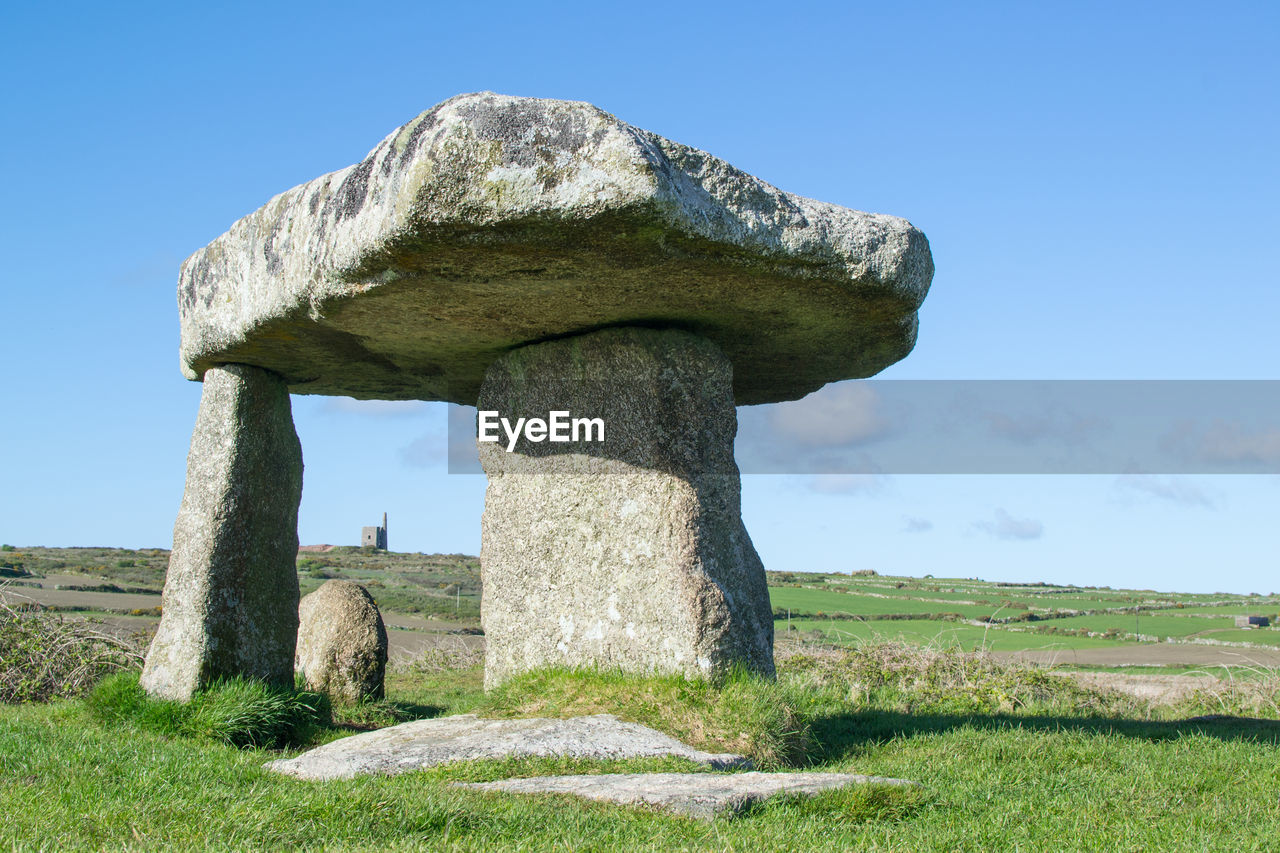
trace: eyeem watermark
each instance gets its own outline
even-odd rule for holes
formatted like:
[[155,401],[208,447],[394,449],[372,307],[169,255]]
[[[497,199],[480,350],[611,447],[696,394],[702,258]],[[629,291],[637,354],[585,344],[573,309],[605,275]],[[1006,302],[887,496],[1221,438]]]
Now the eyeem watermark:
[[503,437],[499,433],[499,427],[506,438],[505,451],[512,453],[522,433],[526,441],[537,443],[548,441],[557,443],[580,442],[604,442],[605,426],[602,418],[572,418],[567,410],[553,410],[548,413],[548,418],[518,418],[513,425],[509,419],[492,410],[480,410],[478,414],[477,441],[499,443]]

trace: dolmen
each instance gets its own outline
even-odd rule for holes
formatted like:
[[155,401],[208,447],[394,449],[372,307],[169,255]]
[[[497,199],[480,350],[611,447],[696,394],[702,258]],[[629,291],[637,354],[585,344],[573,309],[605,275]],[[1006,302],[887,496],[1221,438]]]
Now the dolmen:
[[871,376],[910,352],[934,267],[926,237],[903,218],[865,213],[785,193],[713,156],[637,128],[590,104],[478,93],[445,100],[389,134],[359,163],[279,194],[187,260],[179,273],[180,369],[204,385],[165,589],[162,622],[147,658],[142,684],[154,695],[184,699],[216,678],[238,675],[291,684],[297,631],[296,522],[303,462],[290,414],[289,394],[344,395],[360,399],[445,401],[478,406],[478,438],[490,417],[528,425],[517,441],[479,440],[480,460],[489,480],[482,526],[483,627],[486,637],[486,684],[547,664],[714,677],[736,667],[771,674],[773,627],[763,568],[740,517],[740,481],[733,453],[737,406],[797,399],[833,381]]

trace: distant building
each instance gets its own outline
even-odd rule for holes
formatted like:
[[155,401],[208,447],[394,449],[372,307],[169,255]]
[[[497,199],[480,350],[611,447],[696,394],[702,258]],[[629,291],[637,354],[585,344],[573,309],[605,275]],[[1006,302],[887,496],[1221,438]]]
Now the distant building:
[[384,511],[383,521],[381,526],[366,526],[362,528],[361,545],[363,547],[385,550],[388,548],[387,523],[387,516]]
[[1236,627],[1269,627],[1269,617],[1261,616],[1245,616],[1239,615],[1235,617],[1235,623]]

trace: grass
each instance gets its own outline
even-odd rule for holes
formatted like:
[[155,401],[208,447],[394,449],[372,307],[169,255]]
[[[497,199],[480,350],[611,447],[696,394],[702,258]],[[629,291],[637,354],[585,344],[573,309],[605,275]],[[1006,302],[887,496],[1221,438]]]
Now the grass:
[[[448,765],[416,774],[313,784],[265,773],[260,765],[281,753],[99,716],[91,699],[0,707],[0,790],[5,791],[6,820],[0,823],[0,845],[17,849],[58,848],[501,850],[586,849],[609,850],[932,850],[1267,849],[1274,846],[1280,819],[1275,682],[1240,687],[1255,698],[1271,697],[1263,720],[1228,718],[1188,721],[1186,715],[1222,711],[1224,697],[1201,696],[1185,707],[1154,708],[1138,700],[1085,690],[1052,674],[1002,664],[986,655],[885,645],[849,650],[799,644],[781,650],[777,684],[736,676],[718,690],[705,684],[595,672],[554,671],[531,674],[485,696],[480,690],[475,663],[460,656],[400,669],[387,687],[394,700],[451,711],[468,708],[492,715],[618,712],[711,746],[774,738],[766,753],[779,764],[917,779],[922,789],[859,788],[806,800],[781,799],[708,824],[629,808],[564,799],[489,795],[450,787],[450,782],[557,773],[690,769],[675,759],[617,763],[529,759]],[[316,735],[322,740],[341,733],[329,727]],[[121,677],[107,683],[127,694]]]
[[656,728],[699,748],[710,751],[738,753],[752,758],[760,768],[775,768],[802,761],[810,742],[808,720],[840,698],[830,690],[799,689],[783,681],[774,681],[747,674],[736,674],[720,685],[673,676],[640,679],[617,672],[581,670],[542,670],[515,677],[486,695],[473,709],[480,715],[494,717],[566,717],[607,713]]
[[1090,664],[1073,664],[1070,670],[1085,672],[1104,672],[1133,675],[1180,675],[1211,678],[1253,677],[1251,668],[1247,667],[1214,666],[1208,667],[1196,664],[1135,665],[1121,666],[1114,666]]
[[[974,579],[897,577],[795,572],[770,572],[770,596],[783,631],[788,610],[792,626],[809,636],[852,645],[889,639],[929,646],[961,645],[970,649],[986,646],[1000,651],[1112,648],[1131,650],[1132,663],[1150,663],[1167,655],[1144,652],[1134,630],[1152,640],[1206,640],[1280,649],[1280,630],[1236,630],[1229,617],[1239,613],[1280,615],[1280,596],[1192,594],[1050,585],[991,583]],[[303,593],[315,590],[327,577],[349,578],[365,584],[391,622],[439,636],[441,630],[479,631],[480,580],[478,558],[455,554],[424,555],[339,547],[322,552],[311,550],[299,554],[297,564]],[[36,578],[15,582],[42,584],[24,591],[37,601],[78,617],[98,618],[134,630],[155,629],[158,597],[145,602],[110,592],[76,592],[71,587],[160,589],[169,552],[160,549],[52,548],[17,546],[0,554],[0,569]],[[983,629],[963,622],[993,617],[1018,622]],[[1083,611],[1074,617],[1029,620],[1055,611]],[[406,648],[419,646],[397,634],[393,640]],[[1131,607],[1145,607],[1135,624]],[[1074,632],[1104,634],[1113,636],[1076,636]]]
[[[76,668],[51,670],[50,689],[16,698],[53,700],[0,706],[0,847],[19,849],[556,849],[925,850],[1274,849],[1279,828],[1280,677],[1267,669],[1237,670],[1170,705],[1084,686],[1054,673],[1005,663],[975,649],[1118,647],[1120,640],[1034,633],[1046,625],[1132,632],[1132,612],[983,627],[923,618],[895,621],[792,619],[796,631],[842,642],[795,642],[779,620],[779,677],[775,683],[739,674],[721,685],[593,671],[531,672],[485,695],[478,652],[461,646],[436,649],[389,671],[386,701],[323,711],[311,697],[240,682],[218,685],[184,706],[150,700],[137,687],[136,673],[109,678],[87,697],[75,698],[111,668],[69,680]],[[675,759],[617,762],[530,759],[453,764],[402,776],[313,784],[265,773],[262,763],[315,744],[408,719],[465,712],[501,717],[608,713],[656,727],[705,750],[749,753],[762,767],[834,770],[915,779],[921,789],[856,788],[807,800],[781,799],[708,824],[634,809],[564,799],[488,795],[449,787],[453,781],[483,781],[517,775],[699,769]],[[1258,643],[1280,632],[1235,630],[1224,619],[1234,612],[1275,613],[1277,600],[1035,586],[1007,587],[972,581],[800,575],[771,591],[776,604],[803,612],[916,613],[1014,616],[1026,607],[1094,609],[1163,601],[1170,609],[1140,613],[1142,633],[1177,636],[1171,630],[1213,625],[1210,636]],[[385,554],[342,549],[299,560],[309,585],[327,573],[383,583],[387,602],[453,604],[445,588],[462,578],[464,609],[477,592],[472,557]],[[148,582],[164,570],[165,551],[14,549],[4,556],[39,573],[80,573],[98,583]],[[11,666],[13,672],[32,672],[47,656],[39,650]],[[1188,672],[1174,668],[1123,668],[1120,672]]]
[[1205,639],[1211,639],[1225,642],[1246,643],[1255,645],[1280,646],[1280,631],[1272,628],[1262,629],[1232,629],[1213,631],[1205,635]]
[[[913,620],[877,620],[865,622],[851,620],[793,619],[788,622],[794,632],[807,636],[814,635],[831,642],[850,645],[885,642],[901,642],[915,645],[945,648],[955,646],[971,650],[983,648],[995,651],[1007,651],[1046,648],[1092,648],[1117,646],[1122,640],[1065,635],[1054,635],[1015,630],[998,626],[982,627],[959,623],[923,619]],[[774,631],[781,636],[787,631],[788,620],[777,620]]]
[[256,681],[234,679],[215,684],[184,703],[154,699],[139,686],[138,672],[125,672],[106,678],[86,698],[84,704],[90,716],[105,725],[124,725],[170,737],[181,736],[217,741],[231,746],[273,748],[308,744],[330,720],[330,705],[323,695],[294,690],[278,690]]
[[1175,612],[1185,615],[1220,616],[1253,615],[1263,615],[1272,617],[1273,624],[1280,616],[1274,599],[1269,599],[1264,603],[1256,603],[1247,601],[1210,607],[1186,607],[1178,608]]
[[890,614],[937,614],[950,613],[973,619],[984,619],[1000,612],[1004,615],[1012,615],[1023,608],[1011,608],[998,601],[993,604],[965,604],[911,599],[906,597],[884,598],[862,596],[851,593],[799,587],[772,587],[770,591],[771,604],[776,609],[790,609],[799,613],[818,613],[876,616]]
[[1187,637],[1208,632],[1234,628],[1233,618],[1226,616],[1196,616],[1166,615],[1144,611],[1137,614],[1136,619],[1134,613],[1101,614],[1048,620],[1038,623],[1037,627],[1056,627],[1060,629],[1080,629],[1101,633],[1109,630],[1163,637]]

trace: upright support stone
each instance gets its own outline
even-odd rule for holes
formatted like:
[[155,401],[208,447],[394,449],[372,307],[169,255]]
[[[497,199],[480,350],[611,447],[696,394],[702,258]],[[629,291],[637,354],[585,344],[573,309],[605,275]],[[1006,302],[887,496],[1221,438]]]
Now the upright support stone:
[[217,678],[243,676],[282,686],[292,686],[299,597],[296,569],[298,512],[302,485],[301,447],[292,422],[288,387],[277,374],[257,367],[233,364],[208,369],[188,458],[186,487],[174,530],[174,544],[164,590],[162,622],[148,652],[141,684],[151,695],[184,701]]
[[515,423],[518,417],[547,419],[554,410],[603,421],[605,441],[550,442],[522,442],[509,454],[505,441],[479,443],[480,459],[489,479],[482,525],[483,622],[486,638],[486,685],[493,685],[518,672],[547,665],[619,667],[625,670],[716,677],[735,665],[772,675],[773,624],[763,567],[740,518],[740,477],[732,455],[736,425],[731,364],[713,342],[682,331],[617,328],[513,350],[489,367],[477,405]]

